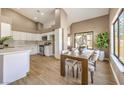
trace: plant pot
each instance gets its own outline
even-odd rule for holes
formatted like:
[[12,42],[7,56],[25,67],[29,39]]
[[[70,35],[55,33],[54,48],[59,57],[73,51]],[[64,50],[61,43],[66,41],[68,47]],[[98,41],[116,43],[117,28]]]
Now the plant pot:
[[0,49],[3,49],[4,47],[4,45],[2,44],[0,44]]
[[99,60],[102,61],[104,60],[105,56],[105,52],[103,51],[99,51]]

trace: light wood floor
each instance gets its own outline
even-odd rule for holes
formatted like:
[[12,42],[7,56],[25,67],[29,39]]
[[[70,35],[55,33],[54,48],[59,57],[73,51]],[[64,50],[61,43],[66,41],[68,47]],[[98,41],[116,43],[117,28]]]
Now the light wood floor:
[[[79,79],[77,80],[72,78],[62,77],[60,75],[60,61],[55,59],[56,58],[50,57],[45,57],[38,55],[34,56],[31,56],[31,59],[30,72],[28,76],[12,83],[9,85],[47,85],[45,84],[50,85],[57,85],[55,84],[62,85],[80,85],[80,81]],[[111,70],[110,66],[108,62],[97,62],[97,67],[94,78],[94,85],[112,85],[116,84],[114,77]],[[89,77],[89,85],[91,84],[90,81],[90,74]]]

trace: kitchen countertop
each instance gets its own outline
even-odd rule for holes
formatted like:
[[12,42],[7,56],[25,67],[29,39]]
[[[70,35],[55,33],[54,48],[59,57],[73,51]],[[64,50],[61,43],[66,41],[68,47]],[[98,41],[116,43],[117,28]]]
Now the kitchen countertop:
[[25,51],[30,52],[32,50],[21,48],[3,48],[5,49],[0,49],[0,55],[4,55],[16,53],[24,52]]

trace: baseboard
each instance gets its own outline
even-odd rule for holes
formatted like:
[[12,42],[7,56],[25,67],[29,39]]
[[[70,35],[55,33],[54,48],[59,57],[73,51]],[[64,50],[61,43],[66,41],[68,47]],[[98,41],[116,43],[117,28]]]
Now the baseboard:
[[120,83],[114,70],[110,61],[110,66],[112,70],[115,80],[118,86],[119,84],[120,86]]

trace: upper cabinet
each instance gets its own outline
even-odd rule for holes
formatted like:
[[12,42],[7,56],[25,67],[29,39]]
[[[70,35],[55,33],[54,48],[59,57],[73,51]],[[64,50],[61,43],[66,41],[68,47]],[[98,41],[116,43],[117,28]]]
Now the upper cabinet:
[[11,24],[5,23],[2,22],[0,25],[0,29],[1,27],[0,32],[0,37],[9,36],[13,35],[11,33]]
[[14,40],[20,40],[33,41],[41,41],[41,34],[29,33],[25,32],[13,31],[12,30],[12,35]]
[[13,35],[12,34],[11,32],[11,28],[12,20],[10,18],[3,16],[0,15],[0,37],[9,36]]

